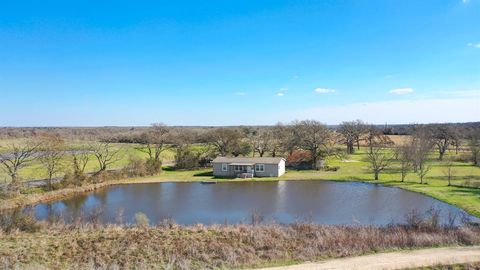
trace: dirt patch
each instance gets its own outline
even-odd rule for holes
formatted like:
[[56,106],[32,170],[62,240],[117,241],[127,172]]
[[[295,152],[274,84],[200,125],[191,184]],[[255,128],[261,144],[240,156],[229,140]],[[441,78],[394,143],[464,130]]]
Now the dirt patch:
[[480,246],[462,247],[440,248],[410,251],[386,253],[349,258],[329,260],[320,262],[281,267],[267,268],[261,270],[308,270],[312,269],[319,270],[348,270],[352,269],[363,270],[383,270],[406,269],[433,266],[444,265],[467,264],[480,262]]

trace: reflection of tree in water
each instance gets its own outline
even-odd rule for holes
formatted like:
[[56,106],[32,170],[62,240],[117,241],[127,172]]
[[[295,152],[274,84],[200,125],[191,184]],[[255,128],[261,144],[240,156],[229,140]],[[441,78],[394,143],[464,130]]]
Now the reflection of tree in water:
[[82,209],[84,205],[88,198],[88,196],[84,195],[80,195],[72,199],[63,201],[63,202],[68,209],[73,212],[75,212]]
[[95,207],[102,206],[100,207],[104,207],[107,203],[108,197],[108,192],[105,190],[98,192],[92,194],[93,198],[95,198],[97,202],[98,200],[100,203],[95,205]]

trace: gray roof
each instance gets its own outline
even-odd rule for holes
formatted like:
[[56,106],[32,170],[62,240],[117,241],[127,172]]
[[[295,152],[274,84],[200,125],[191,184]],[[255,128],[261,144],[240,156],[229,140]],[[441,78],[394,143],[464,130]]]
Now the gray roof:
[[282,160],[284,160],[284,158],[278,157],[217,157],[211,162],[214,163],[251,163],[272,164],[277,164]]

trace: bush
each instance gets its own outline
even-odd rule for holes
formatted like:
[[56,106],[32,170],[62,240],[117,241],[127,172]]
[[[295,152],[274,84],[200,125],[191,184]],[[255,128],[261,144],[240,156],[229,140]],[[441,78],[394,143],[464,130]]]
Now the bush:
[[64,178],[62,182],[64,187],[75,186],[81,186],[83,183],[87,182],[89,177],[86,174],[79,171],[75,171],[73,172],[71,171],[67,171],[64,176]]
[[146,214],[142,213],[143,212],[139,212],[135,214],[135,221],[138,226],[145,227],[149,226],[150,221],[149,220]]
[[286,166],[290,168],[302,170],[308,169],[312,169],[312,160],[310,152],[302,150],[298,150],[293,152],[287,157]]
[[189,148],[191,147],[186,146],[184,147],[178,147],[176,151],[175,160],[175,168],[178,169],[191,169],[199,167],[199,165],[200,157],[198,153],[196,153]]
[[155,175],[161,173],[162,167],[162,162],[159,160],[151,159],[147,159],[147,160],[145,163],[145,168],[146,172],[150,175]]
[[324,171],[332,171],[334,172],[339,170],[340,168],[340,166],[327,166],[329,165],[323,167]]
[[124,167],[124,172],[128,177],[143,176],[147,175],[147,168],[146,164],[141,158],[133,156],[130,156],[129,159],[128,164]]
[[40,227],[32,213],[27,214],[23,213],[23,210],[17,209],[12,212],[0,215],[0,229],[7,233],[17,230],[28,232],[34,232],[39,231]]

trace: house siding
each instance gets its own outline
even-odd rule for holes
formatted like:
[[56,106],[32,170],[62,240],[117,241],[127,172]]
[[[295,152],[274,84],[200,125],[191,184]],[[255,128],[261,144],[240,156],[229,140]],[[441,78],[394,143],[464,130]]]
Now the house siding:
[[228,171],[222,171],[222,164],[224,163],[213,163],[213,168],[214,176],[226,177],[229,176],[235,176],[232,166],[228,166]]
[[[285,172],[285,162],[282,158],[282,160],[280,160],[278,164],[270,164],[266,163],[256,162],[256,164],[264,164],[264,166],[265,170],[263,172],[257,171],[255,171],[255,177],[278,177],[284,174]],[[223,162],[214,162],[212,163],[213,167],[213,172],[214,176],[223,177],[235,177],[238,173],[234,171],[233,166],[228,166],[228,171],[222,171],[222,166]],[[253,169],[256,167],[252,165]],[[226,165],[229,162],[225,162]]]

